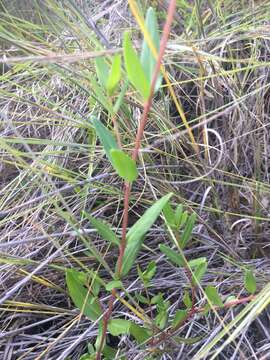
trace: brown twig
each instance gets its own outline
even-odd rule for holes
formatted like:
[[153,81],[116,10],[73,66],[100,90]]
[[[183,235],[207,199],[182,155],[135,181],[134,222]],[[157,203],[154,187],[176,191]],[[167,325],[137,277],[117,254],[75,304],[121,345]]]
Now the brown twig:
[[42,63],[53,63],[57,62],[62,63],[73,63],[84,60],[91,59],[108,55],[113,55],[121,52],[123,50],[120,48],[113,48],[115,49],[110,49],[98,51],[74,53],[73,54],[59,53],[50,52],[44,49],[42,55],[21,56],[7,57],[0,57],[0,64],[12,64],[29,62]]
[[[144,105],[143,112],[136,136],[135,145],[132,155],[133,160],[137,160],[140,148],[145,126],[148,118],[148,116],[152,103],[155,87],[156,82],[159,75],[160,69],[170,32],[170,30],[173,20],[176,7],[176,0],[171,0],[168,9],[166,21],[163,30],[162,37],[160,43],[160,48],[156,65],[154,71],[151,83],[149,97]],[[126,237],[128,222],[129,202],[129,198],[131,190],[131,183],[125,183],[124,190],[124,205],[122,227],[122,234],[121,241],[119,249],[119,254],[117,264],[117,276],[121,276],[122,265],[123,261],[124,254],[126,247]],[[107,311],[103,319],[103,330],[100,344],[99,349],[97,353],[96,360],[101,360],[101,355],[102,349],[104,344],[106,335],[108,323],[112,313],[113,309],[113,303],[115,298],[114,291],[116,290],[113,290],[110,298]]]

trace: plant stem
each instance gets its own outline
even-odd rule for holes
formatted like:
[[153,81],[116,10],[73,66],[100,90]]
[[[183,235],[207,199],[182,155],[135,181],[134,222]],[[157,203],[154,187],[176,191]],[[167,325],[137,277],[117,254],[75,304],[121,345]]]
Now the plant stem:
[[[160,48],[157,60],[151,83],[150,92],[148,99],[144,105],[143,112],[136,136],[135,145],[132,155],[133,160],[137,160],[145,127],[150,109],[151,108],[155,87],[156,82],[159,75],[161,65],[170,33],[171,26],[173,21],[176,5],[176,0],[171,0],[168,8],[166,21],[163,30],[162,37],[160,43]],[[119,248],[119,254],[117,264],[117,277],[120,277],[121,275],[122,266],[124,254],[126,247],[126,238],[128,223],[129,201],[131,190],[131,183],[125,183],[124,188],[124,204],[122,228],[122,233],[121,242]],[[101,341],[99,349],[96,356],[96,360],[100,360],[102,350],[105,340],[108,324],[110,318],[113,310],[113,304],[115,297],[115,289],[113,289],[109,300],[108,309],[103,319],[103,328]]]

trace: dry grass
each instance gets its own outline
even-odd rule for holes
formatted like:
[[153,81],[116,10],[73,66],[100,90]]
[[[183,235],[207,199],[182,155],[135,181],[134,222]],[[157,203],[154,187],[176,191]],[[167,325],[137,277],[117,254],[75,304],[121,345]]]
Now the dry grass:
[[[136,26],[125,0],[96,2],[86,7],[86,2],[77,1],[77,9],[67,0],[62,7],[61,2],[47,0],[42,4],[46,8],[34,23],[2,13],[0,20],[0,33],[4,46],[1,57],[44,57],[44,61],[26,61],[8,65],[1,76],[0,93],[0,158],[1,174],[0,225],[1,311],[0,358],[5,360],[78,359],[97,334],[97,325],[80,315],[69,299],[64,282],[65,267],[98,269],[99,264],[90,254],[86,244],[94,244],[110,267],[114,267],[116,252],[102,241],[82,216],[82,209],[109,222],[120,232],[122,212],[122,183],[113,172],[89,123],[89,116],[96,113],[107,122],[108,105],[99,92],[94,81],[95,71],[92,59],[79,59],[81,53],[102,50],[99,34],[95,35],[89,19],[96,23],[109,47],[120,49],[123,30]],[[259,290],[264,288],[270,279],[269,245],[270,163],[270,73],[270,7],[269,1],[184,1],[179,1],[178,13],[165,58],[165,64],[173,87],[182,105],[201,152],[197,156],[165,85],[155,100],[145,133],[140,160],[140,176],[133,189],[131,196],[130,226],[154,199],[173,190],[175,203],[181,203],[197,212],[199,219],[192,243],[185,253],[188,257],[207,256],[210,270],[201,285],[216,284],[224,298],[230,295],[243,296],[243,269],[248,265],[254,269]],[[152,258],[157,261],[158,271],[153,281],[152,294],[163,291],[171,302],[170,315],[175,313],[188,282],[186,276],[167,262],[158,249],[158,244],[170,242],[162,223],[156,223],[144,244],[151,249],[142,251],[137,261],[143,269]],[[181,328],[180,337],[202,337],[193,345],[172,341],[164,345],[156,359],[193,359],[223,328],[220,317],[229,325],[244,306],[240,306],[205,317],[197,316]],[[240,334],[220,352],[217,359],[270,359],[270,314],[268,308],[242,329]],[[117,120],[127,150],[132,146],[141,107],[137,94],[129,92],[126,97],[129,105],[123,107]],[[142,359],[147,357],[128,337],[122,337],[118,345],[129,359]],[[128,293],[133,297],[142,287],[134,270],[126,284]],[[78,55],[77,61],[45,61],[52,54]],[[135,316],[123,304],[116,302],[114,315]],[[164,16],[165,1],[146,1],[145,6],[156,3],[161,23]],[[201,305],[204,294],[197,292],[197,306]],[[99,273],[107,278],[109,273],[102,269]],[[40,2],[33,1],[37,10]]]

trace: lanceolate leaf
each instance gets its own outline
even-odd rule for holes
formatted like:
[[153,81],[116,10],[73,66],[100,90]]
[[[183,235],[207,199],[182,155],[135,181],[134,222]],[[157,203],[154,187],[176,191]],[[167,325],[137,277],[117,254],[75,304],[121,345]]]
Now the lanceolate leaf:
[[120,177],[129,182],[136,180],[138,173],[135,160],[134,160],[126,154],[126,153],[119,149],[111,149],[110,151],[111,161],[114,168]]
[[207,262],[203,262],[197,266],[193,272],[194,276],[193,274],[192,280],[193,284],[197,285],[201,280],[205,273],[206,273],[207,267]]
[[[116,359],[117,351],[117,349],[114,349],[114,348],[110,346],[105,344],[103,348],[102,353],[103,354],[105,359],[108,360],[112,360]],[[126,358],[125,357],[121,357],[120,360],[126,360]],[[93,360],[96,359],[96,356],[95,356]],[[88,359],[91,360],[93,359]]]
[[105,88],[107,83],[109,71],[109,68],[106,62],[104,57],[97,57],[95,61],[96,68],[96,72],[98,77],[98,79],[101,85]]
[[121,78],[121,55],[115,55],[113,59],[112,66],[110,71],[109,76],[107,80],[106,86],[108,93],[110,96],[113,95],[115,89],[119,82]]
[[120,241],[119,239],[116,235],[110,228],[106,223],[93,217],[86,212],[84,211],[83,213],[85,216],[90,222],[92,226],[96,229],[99,234],[103,239],[108,241],[114,244],[115,245],[119,245]]
[[102,310],[96,298],[89,291],[84,285],[85,285],[82,279],[81,273],[71,269],[66,270],[66,281],[68,289],[69,294],[76,307],[86,316],[93,321],[97,320],[102,314]]
[[163,211],[163,213],[166,220],[169,226],[173,228],[175,227],[175,216],[174,211],[169,202],[164,206]]
[[256,291],[256,280],[254,276],[252,271],[251,270],[247,270],[245,273],[245,279],[244,284],[245,282],[245,288],[249,293],[254,294]]
[[108,326],[108,331],[109,331],[111,335],[116,336],[127,334],[129,334],[133,336],[137,341],[140,344],[144,342],[149,339],[152,333],[151,330],[145,328],[138,325],[131,321],[123,319],[113,319],[109,321]]
[[[156,64],[156,60],[145,39],[144,38],[140,60],[147,78],[148,82],[151,83],[154,71]],[[157,52],[159,52],[160,41],[159,37],[158,26],[156,16],[154,9],[150,7],[147,12],[145,22],[146,28],[148,32],[151,37],[153,44]],[[159,75],[155,87],[155,91],[157,91],[161,85],[162,77],[163,76]]]
[[172,324],[174,327],[183,322],[184,322],[187,317],[188,311],[189,310],[178,310],[175,315],[173,322],[173,324]]
[[[114,114],[115,113],[113,109],[113,107],[109,99],[104,93],[104,91],[100,84],[98,84],[98,83],[94,77],[89,77],[89,83],[92,90],[93,94],[89,99],[90,104],[90,108],[97,102],[101,104],[110,114]],[[92,105],[91,101],[92,103],[94,99],[94,103]]]
[[146,269],[143,273],[143,277],[146,282],[151,280],[155,274],[156,272],[157,267],[155,261],[151,261],[148,265]]
[[148,231],[157,219],[166,203],[168,202],[172,195],[171,193],[164,196],[151,206],[142,216],[130,229],[127,234],[127,244],[123,258],[122,268],[121,275],[124,276],[128,273],[132,266],[142,245],[144,236]]
[[180,229],[181,221],[182,221],[183,211],[183,205],[181,204],[179,205],[178,205],[175,211],[175,222],[178,229]]
[[221,298],[219,294],[218,293],[217,289],[213,286],[210,286],[210,285],[206,287],[205,292],[207,296],[211,303],[212,303],[217,306],[222,307],[223,307],[223,303]]
[[113,110],[115,114],[119,111],[120,106],[123,104],[124,98],[128,88],[128,83],[129,85],[128,79],[126,79],[123,85],[116,101],[114,105]]
[[181,220],[179,224],[179,228],[183,227],[185,225],[188,218],[188,212],[186,211],[185,210],[182,214],[181,219],[179,220]]
[[192,232],[196,219],[196,214],[194,213],[190,215],[188,219],[183,233],[180,240],[180,244],[179,244],[182,249],[184,249],[184,248],[187,244],[190,239]]
[[178,336],[177,336],[173,339],[179,343],[182,343],[190,345],[194,344],[202,340],[203,337],[201,336],[190,338],[186,338]]
[[112,336],[118,336],[124,334],[129,334],[130,332],[130,328],[132,324],[132,322],[128,320],[122,319],[111,319],[108,324],[108,330]]
[[134,323],[132,323],[130,327],[130,333],[136,340],[139,344],[143,343],[144,342],[150,338],[152,334],[151,330],[145,328],[138,325]]
[[195,268],[202,264],[207,262],[207,258],[205,257],[202,257],[188,261],[188,263],[191,268]]
[[96,131],[97,135],[101,142],[103,146],[107,156],[110,161],[112,161],[111,155],[110,152],[112,149],[116,149],[119,147],[118,146],[114,137],[110,131],[101,123],[101,121],[95,118],[92,118],[92,124],[94,127]]
[[168,314],[167,310],[163,310],[161,311],[157,314],[155,319],[155,323],[159,329],[164,329],[167,323],[168,318]]
[[133,48],[129,35],[130,34],[126,32],[124,35],[124,40],[123,44],[125,65],[127,73],[127,77],[135,88],[140,93],[144,100],[147,100],[150,94],[150,82],[148,81],[136,52]]
[[192,301],[190,297],[189,292],[185,291],[183,298],[183,302],[187,308],[188,309],[190,309],[192,306]]
[[105,289],[108,291],[112,291],[114,289],[119,288],[123,288],[123,285],[121,281],[117,280],[113,280],[106,284]]
[[165,254],[173,264],[177,265],[181,267],[185,266],[185,262],[180,253],[177,252],[173,250],[167,246],[163,244],[160,244],[159,247],[161,252]]

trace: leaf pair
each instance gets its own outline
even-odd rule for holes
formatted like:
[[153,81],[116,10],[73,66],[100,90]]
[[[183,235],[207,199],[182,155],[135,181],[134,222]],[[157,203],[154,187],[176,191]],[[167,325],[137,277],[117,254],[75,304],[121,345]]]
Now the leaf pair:
[[110,70],[104,58],[105,57],[100,57],[96,58],[96,70],[98,78],[100,83],[107,91],[109,96],[112,96],[121,78],[121,55],[115,55],[113,58],[112,65]]
[[170,304],[170,302],[164,300],[163,295],[164,294],[160,293],[159,294],[152,298],[151,300],[151,304],[156,304],[157,314],[155,318],[155,322],[156,326],[160,329],[164,329],[166,327],[168,319],[168,311]]
[[110,334],[114,336],[125,335],[129,335],[129,334],[134,337],[139,344],[143,343],[144,342],[149,339],[151,335],[151,331],[150,330],[140,326],[129,320],[121,319],[111,319],[108,324],[108,330]]
[[[127,234],[127,245],[124,253],[121,274],[117,274],[120,276],[124,276],[127,275],[134,263],[136,259],[138,253],[142,246],[144,236],[150,229],[154,223],[157,219],[166,203],[168,202],[172,195],[171,193],[164,196],[152,205],[141,217],[129,230]],[[89,220],[92,225],[103,239],[115,245],[120,245],[120,239],[116,235],[106,223],[90,216],[87,212],[83,212],[84,216]],[[151,277],[153,277],[155,273],[156,269],[156,264],[151,262],[146,269],[142,274],[143,279],[150,281]]]
[[100,282],[98,276],[96,276],[89,282],[86,274],[77,271],[72,269],[66,269],[66,282],[68,289],[69,294],[72,300],[76,306],[86,316],[93,321],[96,321],[102,314],[102,310],[97,298],[100,286]]
[[155,261],[151,261],[148,265],[146,269],[147,270],[142,271],[139,266],[138,264],[137,268],[138,274],[141,280],[144,284],[145,287],[148,287],[151,280],[154,276],[156,272],[157,267]]
[[[124,35],[123,47],[124,51],[124,60],[128,78],[131,83],[140,94],[145,101],[149,98],[150,92],[151,83],[155,68],[156,64],[156,60],[146,41],[144,39],[140,60],[137,54],[132,45],[129,34],[127,31]],[[149,8],[146,15],[145,25],[148,32],[151,38],[154,47],[158,54],[159,48],[159,37],[157,21],[155,12],[153,8]],[[157,91],[161,84],[162,78],[160,74],[155,85],[155,91]]]
[[167,256],[168,258],[173,264],[178,266],[187,268],[187,267],[191,268],[192,272],[192,283],[193,285],[197,285],[201,280],[205,273],[207,269],[207,262],[206,258],[200,258],[189,261],[186,260],[180,252],[174,250],[167,246],[163,244],[160,244],[159,247],[161,252]]
[[101,121],[95,118],[92,118],[91,121],[96,131],[96,133],[102,144],[104,148],[105,152],[113,167],[120,177],[129,182],[136,180],[138,173],[136,163],[131,157],[119,148],[114,137],[110,131],[101,123]]
[[[162,211],[166,220],[168,226],[174,231],[178,233],[181,232],[181,236],[179,237],[177,236],[179,239],[178,243],[181,249],[185,248],[191,238],[192,233],[197,217],[195,213],[190,214],[189,216],[188,212],[183,210],[183,205],[178,205],[174,211],[172,207],[168,202]],[[184,227],[182,231],[181,230]]]
[[124,253],[121,272],[120,276],[124,276],[128,274],[136,259],[138,252],[142,245],[144,236],[149,230],[157,219],[166,203],[168,202],[172,195],[171,193],[164,196],[152,205],[134,225],[130,229],[127,234],[127,245]]

